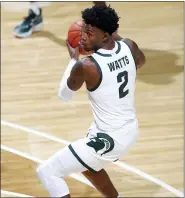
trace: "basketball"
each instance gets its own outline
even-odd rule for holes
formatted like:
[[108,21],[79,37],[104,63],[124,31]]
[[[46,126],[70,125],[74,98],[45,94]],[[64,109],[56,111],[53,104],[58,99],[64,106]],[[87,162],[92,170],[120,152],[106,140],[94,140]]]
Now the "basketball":
[[[82,33],[82,28],[83,22],[82,20],[78,20],[74,22],[70,27],[68,31],[68,38],[67,36],[68,41],[71,46],[71,47],[76,48],[78,45],[80,41]],[[83,55],[88,55],[92,53],[93,52],[88,52],[84,50],[82,46],[80,46],[79,51],[80,54]]]
[[76,48],[80,41],[82,30],[82,26],[83,22],[80,20],[76,21],[75,21],[70,27],[68,31],[68,41],[71,46],[71,47]]

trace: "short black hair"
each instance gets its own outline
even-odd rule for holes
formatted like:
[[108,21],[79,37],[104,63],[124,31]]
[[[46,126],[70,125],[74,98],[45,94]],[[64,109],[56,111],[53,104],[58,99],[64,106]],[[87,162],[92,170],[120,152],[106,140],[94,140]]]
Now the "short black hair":
[[90,24],[90,25],[98,28],[104,31],[109,33],[111,36],[113,32],[116,32],[119,27],[118,20],[119,22],[119,18],[117,14],[114,9],[109,6],[103,5],[95,5],[91,8],[87,8],[83,11],[82,12],[82,18],[86,24]]

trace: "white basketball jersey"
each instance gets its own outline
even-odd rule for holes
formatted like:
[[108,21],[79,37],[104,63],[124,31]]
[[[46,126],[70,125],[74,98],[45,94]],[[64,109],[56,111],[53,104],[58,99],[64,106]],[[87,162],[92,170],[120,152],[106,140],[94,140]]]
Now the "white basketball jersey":
[[91,104],[94,117],[94,124],[96,125],[97,129],[106,133],[111,132],[118,130],[128,123],[132,121],[136,120],[136,116],[135,112],[134,101],[135,83],[136,77],[136,65],[129,47],[124,41],[115,41],[115,47],[111,50],[99,49],[97,52],[92,54],[91,57],[92,61],[96,64],[101,76],[100,81],[96,88],[89,90],[88,88],[88,93],[89,99]]

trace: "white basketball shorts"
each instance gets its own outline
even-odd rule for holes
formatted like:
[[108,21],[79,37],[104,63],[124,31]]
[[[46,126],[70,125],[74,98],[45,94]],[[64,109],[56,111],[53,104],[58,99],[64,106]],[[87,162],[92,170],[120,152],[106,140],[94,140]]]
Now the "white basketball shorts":
[[[94,127],[89,127],[89,134],[84,138],[75,141],[65,148],[60,150],[55,154],[48,159],[44,164],[44,166],[47,166],[55,175],[66,176],[73,173],[79,173],[88,170],[95,173],[102,169],[106,164],[117,161],[121,156],[128,152],[129,148],[136,142],[138,136],[138,132],[137,127],[133,127],[133,123],[131,128],[124,127],[115,133],[117,135],[114,137],[109,134],[100,132]],[[115,138],[119,136],[119,143]],[[120,141],[120,137],[122,138]]]

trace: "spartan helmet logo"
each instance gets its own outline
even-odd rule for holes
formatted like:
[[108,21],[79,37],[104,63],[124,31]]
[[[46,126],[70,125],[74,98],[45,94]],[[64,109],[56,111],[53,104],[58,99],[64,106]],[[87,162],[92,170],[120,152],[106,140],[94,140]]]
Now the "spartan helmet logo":
[[86,144],[91,147],[94,148],[95,151],[102,156],[102,155],[111,151],[114,147],[114,142],[112,138],[108,135],[104,133],[97,133],[97,137],[91,138],[90,139],[91,141],[87,143]]

